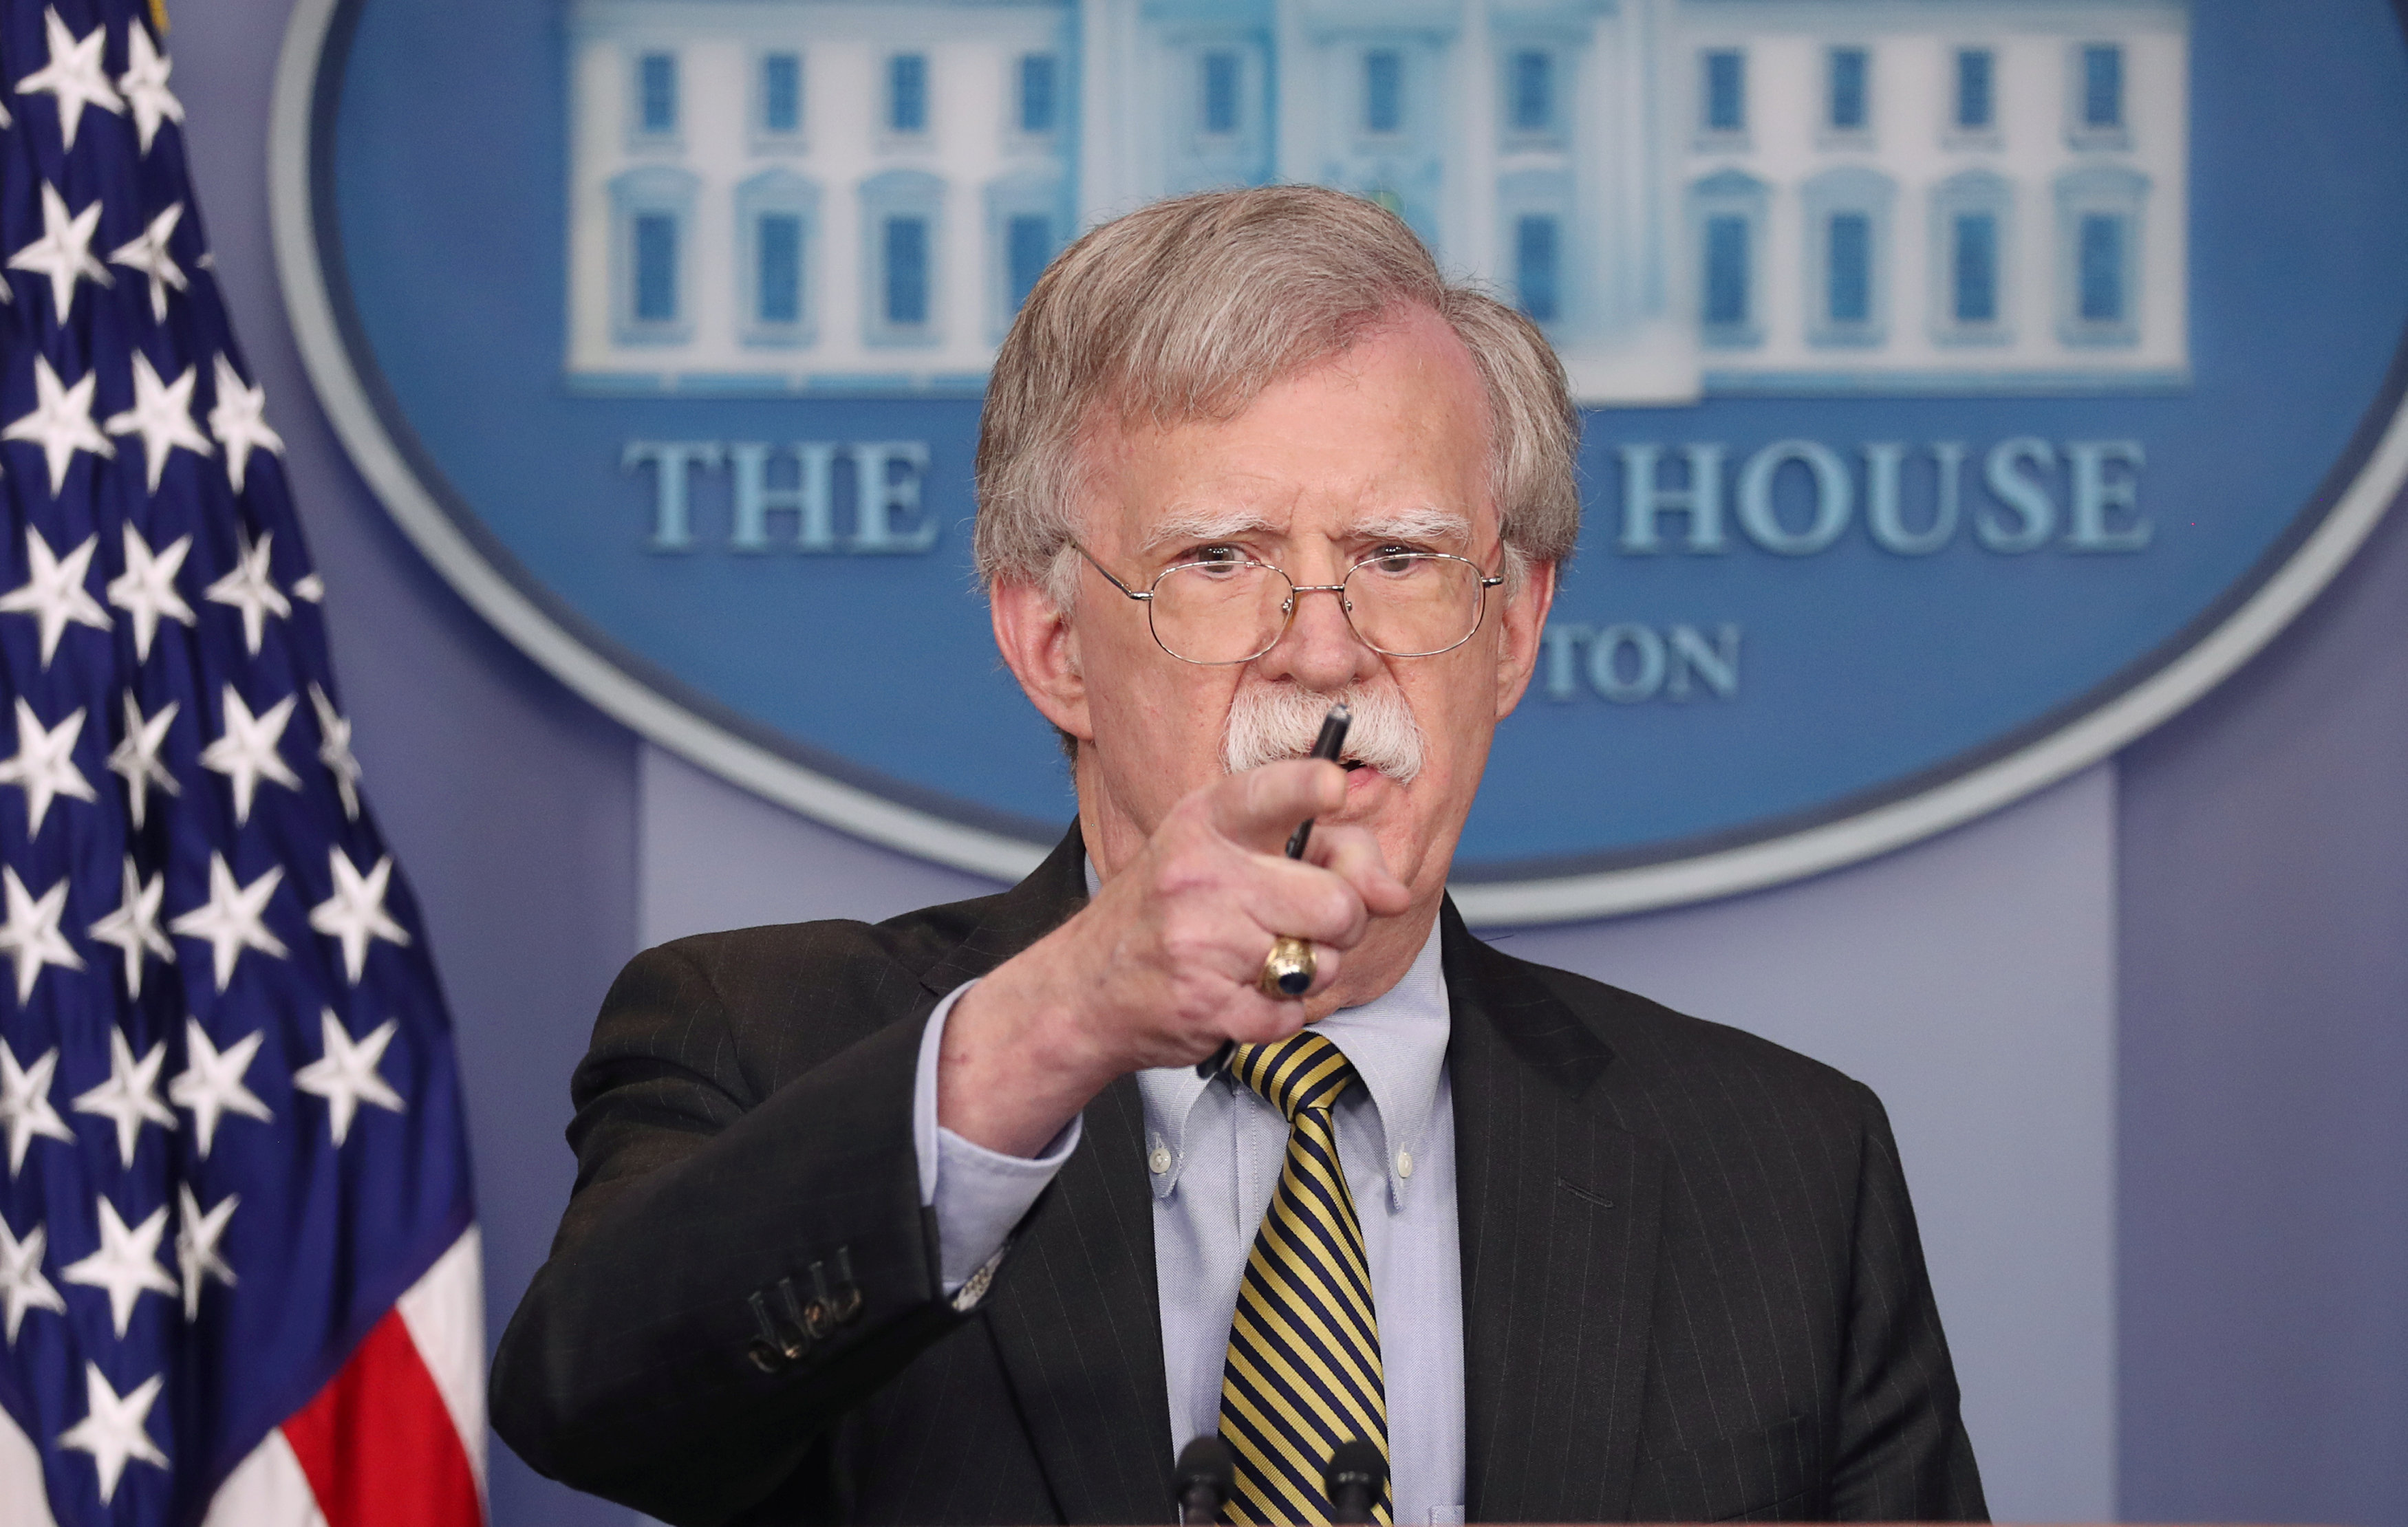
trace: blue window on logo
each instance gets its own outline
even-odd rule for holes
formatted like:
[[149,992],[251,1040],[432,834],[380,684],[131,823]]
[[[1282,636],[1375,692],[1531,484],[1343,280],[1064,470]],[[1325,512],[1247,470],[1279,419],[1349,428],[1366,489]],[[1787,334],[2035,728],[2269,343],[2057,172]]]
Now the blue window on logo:
[[1015,313],[1024,305],[1053,256],[1053,236],[1050,218],[1040,215],[1015,215],[1009,219],[1006,230],[1007,256],[1010,307]]
[[1828,123],[1834,131],[1862,131],[1868,124],[1869,53],[1861,48],[1834,49],[1829,55],[1829,78]]
[[1392,50],[1375,50],[1365,54],[1365,131],[1375,134],[1392,134],[1399,131],[1402,123],[1402,55]]
[[799,321],[801,314],[802,252],[802,224],[799,217],[790,214],[766,214],[756,223],[756,319],[763,324],[793,324]]
[[1201,59],[1201,101],[1202,131],[1208,135],[1224,136],[1236,134],[1239,122],[1240,74],[1238,55],[1226,51],[1206,52]]
[[897,326],[922,326],[928,321],[930,277],[927,220],[920,217],[899,216],[887,218],[883,227],[884,317],[887,323]]
[[678,70],[676,56],[664,51],[642,55],[638,67],[639,115],[642,130],[650,134],[664,134],[676,131],[678,111]]
[[2094,129],[2114,129],[2124,125],[2123,50],[2115,45],[2089,45],[2082,50],[2082,80],[2083,125]]
[[678,318],[678,219],[669,213],[643,213],[632,219],[633,254],[633,303],[635,319],[640,322],[671,322]]
[[1863,324],[1870,318],[1871,250],[1871,219],[1862,212],[1834,213],[1828,221],[1827,275],[1828,319],[1834,324]]
[[2078,314],[2083,322],[2121,323],[2127,320],[2126,272],[2126,220],[2114,214],[2085,214],[2080,220],[2078,231]]
[[1559,225],[1553,216],[1523,216],[1516,220],[1514,243],[1516,284],[1521,310],[1535,321],[1547,322],[1557,318],[1559,307]]
[[1749,321],[1750,230],[1747,217],[1737,215],[1716,215],[1705,221],[1705,280],[1704,322],[1711,327],[1742,326]]
[[927,122],[926,58],[922,54],[897,54],[889,59],[888,97],[888,127],[892,132],[915,134],[926,131]]
[[1962,49],[1956,54],[1956,96],[1955,123],[1959,130],[1973,131],[1989,130],[1994,124],[1994,55],[1989,50]]
[[1019,126],[1023,132],[1038,134],[1054,132],[1056,125],[1057,59],[1052,54],[1027,54],[1019,60]]
[[761,64],[762,127],[769,133],[787,134],[797,130],[800,123],[801,70],[799,56],[793,53],[774,53],[764,56]]
[[1991,213],[1962,213],[1954,218],[1952,289],[1954,317],[1958,323],[1985,324],[1997,321],[1999,267],[1998,221]]
[[1553,56],[1546,51],[1531,50],[1512,53],[1510,67],[1510,120],[1512,130],[1526,133],[1547,132],[1555,123]]
[[1740,132],[1745,129],[1745,54],[1733,49],[1706,51],[1703,58],[1705,93],[1703,124],[1712,132]]

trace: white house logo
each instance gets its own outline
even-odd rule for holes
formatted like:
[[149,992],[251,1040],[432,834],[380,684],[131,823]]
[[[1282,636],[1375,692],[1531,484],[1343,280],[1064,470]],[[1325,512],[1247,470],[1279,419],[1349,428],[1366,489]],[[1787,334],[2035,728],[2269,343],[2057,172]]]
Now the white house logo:
[[985,368],[1037,274],[1081,228],[1153,197],[1210,186],[1310,178],[1378,199],[1547,328],[1587,406],[1587,531],[1529,702],[1504,728],[1458,872],[1466,909],[1488,920],[1578,916],[1712,895],[1832,866],[1965,820],[2099,758],[2191,699],[2270,637],[2356,548],[2408,469],[2395,360],[2408,319],[2408,204],[2333,193],[2408,159],[2408,58],[2391,6],[2364,0],[2271,17],[2247,0],[603,0],[464,9],[446,26],[403,0],[304,0],[279,82],[278,236],[304,352],[347,444],[406,528],[489,618],[585,692],[669,747],[856,834],[996,874],[1029,864],[1070,809],[1051,741],[996,667],[967,573],[968,465]]
[[1485,276],[1546,324],[1586,402],[1689,403],[1702,394],[2163,388],[2186,382],[2186,7],[2154,0],[2087,6],[1842,3],[1801,8],[1784,1],[1495,7],[1480,26],[1464,4],[953,6],[710,5],[685,0],[576,0],[569,12],[569,378],[595,392],[976,390],[1023,293],[1074,230],[1149,199],[1203,187],[1308,178],[1386,201],[1455,266]]

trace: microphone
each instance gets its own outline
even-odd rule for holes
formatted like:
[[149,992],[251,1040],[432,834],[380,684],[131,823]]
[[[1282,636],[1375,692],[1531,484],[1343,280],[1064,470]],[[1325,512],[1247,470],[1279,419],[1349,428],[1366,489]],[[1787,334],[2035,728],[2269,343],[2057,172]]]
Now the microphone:
[[1340,1444],[1332,1452],[1325,1473],[1326,1492],[1331,1503],[1333,1523],[1362,1524],[1371,1521],[1373,1506],[1387,1477],[1387,1463],[1378,1448],[1369,1441],[1359,1437]]
[[1215,1521],[1233,1487],[1234,1466],[1227,1448],[1217,1435],[1209,1434],[1197,1436],[1182,1448],[1176,1463],[1176,1486],[1181,1527],[1202,1527]]

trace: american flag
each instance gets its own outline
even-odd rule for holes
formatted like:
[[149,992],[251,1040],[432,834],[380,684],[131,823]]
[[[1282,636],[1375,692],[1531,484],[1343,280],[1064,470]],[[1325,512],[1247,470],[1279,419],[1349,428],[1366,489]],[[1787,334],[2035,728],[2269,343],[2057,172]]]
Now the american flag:
[[308,561],[261,389],[230,331],[190,183],[161,11],[140,0],[0,0],[0,1520],[11,1523],[469,1524],[480,1520],[483,1422],[478,1254],[452,1039],[418,911],[365,805],[321,616],[326,590]]

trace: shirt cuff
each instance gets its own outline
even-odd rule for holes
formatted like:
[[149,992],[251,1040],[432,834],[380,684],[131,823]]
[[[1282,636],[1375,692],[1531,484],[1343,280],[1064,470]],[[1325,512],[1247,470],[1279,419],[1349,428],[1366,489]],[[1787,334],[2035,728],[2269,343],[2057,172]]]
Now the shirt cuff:
[[942,1292],[951,1298],[980,1271],[991,1272],[1011,1231],[1061,1168],[1082,1137],[1082,1120],[1075,1117],[1036,1158],[1022,1158],[987,1149],[943,1127],[938,1122],[938,1075],[944,1028],[956,1003],[976,982],[972,980],[945,995],[928,1019],[917,1059],[913,1105],[913,1133],[922,1204],[934,1208],[939,1234]]

